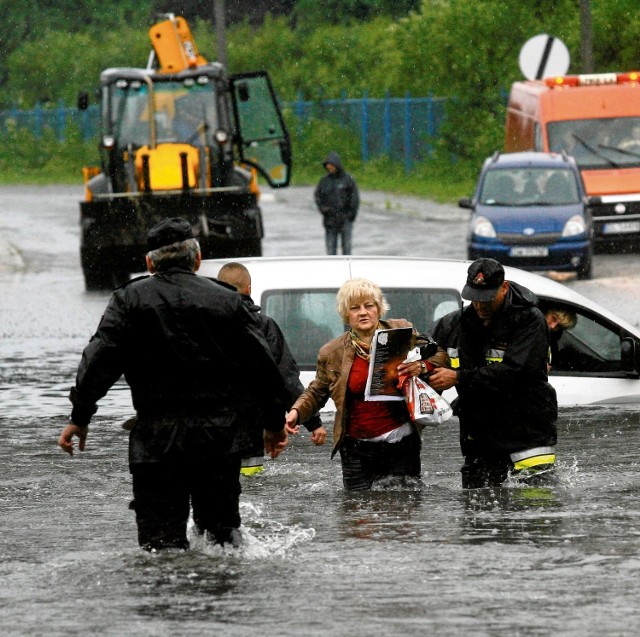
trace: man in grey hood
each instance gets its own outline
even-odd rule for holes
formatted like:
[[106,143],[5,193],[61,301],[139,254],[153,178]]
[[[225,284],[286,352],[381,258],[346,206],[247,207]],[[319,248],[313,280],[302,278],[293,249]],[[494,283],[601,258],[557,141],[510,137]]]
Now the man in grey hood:
[[355,181],[351,175],[344,170],[339,155],[335,152],[330,152],[323,163],[327,173],[320,181],[315,190],[314,196],[316,204],[322,214],[325,231],[326,252],[330,255],[337,255],[338,237],[341,237],[342,254],[347,255],[351,254],[352,230],[359,206],[359,192]]

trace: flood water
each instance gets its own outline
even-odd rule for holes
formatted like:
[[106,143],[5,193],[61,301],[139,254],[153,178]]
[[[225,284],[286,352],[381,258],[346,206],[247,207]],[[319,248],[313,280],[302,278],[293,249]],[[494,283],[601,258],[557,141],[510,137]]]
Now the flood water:
[[[293,439],[287,451],[257,476],[242,479],[243,547],[235,552],[195,543],[191,551],[150,555],[138,549],[126,455],[127,437],[119,425],[133,413],[127,388],[120,384],[104,399],[90,429],[87,451],[69,458],[55,444],[69,412],[68,394],[80,355],[108,299],[108,294],[85,294],[75,256],[77,236],[75,208],[67,219],[57,215],[50,235],[25,253],[26,269],[0,272],[0,468],[0,632],[4,635],[172,635],[384,636],[467,635],[637,635],[640,631],[640,415],[635,407],[596,407],[562,410],[559,422],[559,482],[551,488],[508,487],[464,492],[460,487],[456,418],[423,434],[423,479],[403,489],[392,484],[355,496],[343,493],[339,460],[329,461],[329,447],[314,448],[306,433]],[[0,224],[13,240],[25,237],[20,220],[0,216]],[[49,199],[43,194],[43,216]]]

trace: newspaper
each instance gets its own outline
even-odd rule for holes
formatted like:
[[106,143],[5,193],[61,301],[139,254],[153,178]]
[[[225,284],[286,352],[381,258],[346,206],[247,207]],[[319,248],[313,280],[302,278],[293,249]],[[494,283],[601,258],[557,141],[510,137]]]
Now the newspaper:
[[398,380],[397,367],[406,360],[408,354],[413,346],[413,331],[411,327],[403,328],[376,330],[371,344],[368,376],[364,397],[366,401],[400,401],[405,399],[402,392],[397,386]]

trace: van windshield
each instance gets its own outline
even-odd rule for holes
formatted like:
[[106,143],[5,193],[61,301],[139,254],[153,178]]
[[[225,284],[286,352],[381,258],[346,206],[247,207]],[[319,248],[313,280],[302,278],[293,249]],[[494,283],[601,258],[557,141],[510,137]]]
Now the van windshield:
[[626,167],[640,165],[640,117],[619,117],[551,122],[546,126],[550,150],[557,152],[564,150],[570,155],[574,156],[581,169],[588,168]]
[[580,197],[575,173],[568,169],[528,168],[497,168],[486,172],[479,198],[480,204],[492,206],[518,206],[569,205],[579,203]]
[[[337,289],[289,289],[287,290],[270,290],[264,293],[260,301],[263,313],[275,319],[282,330],[291,351],[298,365],[301,370],[315,370],[319,348],[344,332],[346,328],[336,310],[336,299]],[[391,308],[385,316],[395,318],[407,318],[419,332],[430,333],[438,319],[448,313],[458,309],[463,305],[458,290],[442,289],[434,289],[384,288],[384,294]]]

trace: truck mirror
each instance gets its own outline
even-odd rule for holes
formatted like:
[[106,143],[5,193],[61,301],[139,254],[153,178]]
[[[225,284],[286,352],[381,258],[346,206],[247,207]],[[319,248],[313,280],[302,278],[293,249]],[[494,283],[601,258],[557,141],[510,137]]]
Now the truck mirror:
[[80,110],[86,110],[89,105],[89,96],[87,92],[83,91],[78,94],[77,107]]
[[246,82],[241,82],[237,84],[239,98],[241,102],[245,102],[249,101],[249,90],[248,86]]

